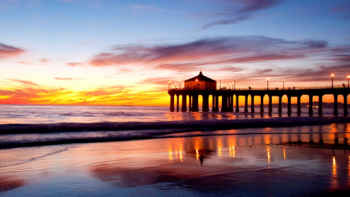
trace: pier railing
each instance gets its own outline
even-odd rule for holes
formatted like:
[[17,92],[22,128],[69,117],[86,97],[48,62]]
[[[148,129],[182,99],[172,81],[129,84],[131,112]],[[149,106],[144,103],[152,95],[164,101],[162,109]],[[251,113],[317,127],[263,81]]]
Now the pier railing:
[[[226,91],[237,90],[279,90],[283,91],[290,90],[302,90],[319,89],[340,89],[349,88],[348,86],[338,85],[336,86],[315,86],[297,87],[283,87],[285,88],[278,87],[260,88],[239,88],[233,88],[235,89],[223,87],[222,88],[218,88],[215,90],[222,90]],[[192,88],[169,88],[169,90],[200,90],[202,89]]]
[[[171,97],[170,102],[170,111],[175,111],[174,101],[176,96],[176,111],[180,111],[180,96],[182,96],[182,102],[181,111],[187,111],[187,96],[188,98],[190,111],[199,111],[198,100],[199,96],[202,95],[202,108],[203,112],[209,112],[209,96],[212,96],[212,112],[219,111],[219,97],[221,97],[221,112],[227,112],[234,111],[234,96],[235,98],[236,112],[239,112],[239,97],[244,97],[245,103],[245,107],[244,112],[248,112],[248,96],[251,100],[251,112],[255,112],[254,103],[256,96],[260,97],[260,112],[264,112],[264,97],[267,96],[269,101],[269,113],[272,113],[272,96],[278,96],[279,102],[278,112],[282,113],[282,98],[285,94],[288,99],[288,114],[290,115],[292,111],[291,104],[292,97],[297,97],[297,107],[298,105],[297,113],[301,114],[301,98],[304,94],[309,96],[309,106],[313,105],[313,96],[319,96],[318,114],[322,117],[322,97],[327,94],[330,94],[334,96],[334,115],[338,116],[338,96],[341,95],[344,99],[344,116],[348,116],[347,101],[348,96],[350,93],[350,88],[344,85],[338,86],[323,86],[295,87],[259,88],[244,88],[226,89],[227,87],[220,88],[215,90],[195,88],[191,89],[185,88],[184,89],[176,88],[169,89],[168,93]],[[313,109],[310,106],[309,111],[309,115],[313,116]]]

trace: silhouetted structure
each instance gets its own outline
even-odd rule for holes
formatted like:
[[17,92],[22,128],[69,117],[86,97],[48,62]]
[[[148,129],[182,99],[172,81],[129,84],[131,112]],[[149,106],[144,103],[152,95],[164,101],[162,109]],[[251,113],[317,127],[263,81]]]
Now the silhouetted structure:
[[[262,113],[264,110],[264,104],[263,100],[264,96],[269,96],[269,106],[268,112],[272,113],[272,97],[276,95],[279,99],[278,113],[282,113],[282,98],[285,94],[288,99],[288,114],[292,114],[291,103],[292,97],[297,97],[297,114],[301,115],[301,104],[300,100],[302,95],[309,95],[309,115],[313,116],[313,110],[312,106],[313,102],[313,96],[318,96],[319,98],[318,113],[321,117],[323,113],[322,104],[322,97],[327,94],[332,94],[334,97],[334,115],[338,116],[338,96],[341,95],[344,97],[344,116],[348,116],[347,103],[347,97],[350,93],[350,88],[344,88],[343,86],[337,87],[324,87],[315,89],[309,88],[277,89],[255,89],[251,88],[245,89],[227,89],[221,88],[217,90],[215,81],[205,76],[201,73],[197,76],[185,81],[185,89],[169,89],[168,92],[171,97],[170,107],[170,111],[175,111],[174,104],[175,95],[177,98],[177,111],[179,111],[179,97],[182,96],[182,104],[181,111],[186,112],[187,110],[187,97],[189,97],[189,110],[194,112],[199,111],[198,100],[200,94],[203,98],[202,108],[203,112],[209,112],[209,96],[212,95],[212,111],[214,112],[219,111],[219,98],[221,95],[221,112],[233,112],[234,110],[234,97],[236,102],[235,107],[235,111],[239,113],[239,97],[245,97],[245,103],[244,112],[248,112],[248,96],[251,96],[251,112],[255,112],[254,105],[254,98],[259,96],[261,101],[260,110]],[[199,85],[193,84],[193,83],[202,83]]]
[[185,89],[190,90],[216,90],[216,81],[210,78],[203,75],[201,71],[198,76],[191,78],[187,80],[185,80]]

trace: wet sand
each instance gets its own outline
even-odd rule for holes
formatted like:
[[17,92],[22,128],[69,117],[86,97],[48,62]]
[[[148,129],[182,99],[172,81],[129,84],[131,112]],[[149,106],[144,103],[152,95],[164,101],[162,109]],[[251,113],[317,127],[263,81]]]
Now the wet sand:
[[350,181],[350,161],[348,141],[350,134],[348,124],[331,124],[333,125],[284,128],[264,128],[264,130],[274,130],[273,134],[252,134],[238,135],[225,131],[212,131],[213,136],[197,136],[202,134],[206,135],[205,131],[184,132],[189,137],[176,137],[181,134],[169,134],[171,138],[95,143],[91,143],[34,147],[7,149],[0,150],[0,196],[105,196],[109,195],[130,196],[211,196],[314,196],[330,194],[336,194],[349,195]]

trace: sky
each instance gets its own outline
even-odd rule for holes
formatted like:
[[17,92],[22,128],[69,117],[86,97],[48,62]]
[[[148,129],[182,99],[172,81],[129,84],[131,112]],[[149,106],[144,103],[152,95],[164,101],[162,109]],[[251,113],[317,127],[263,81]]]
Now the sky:
[[180,82],[197,75],[201,71],[207,76],[222,83],[223,87],[228,87],[230,82],[236,81],[236,88],[266,88],[266,78],[269,78],[269,87],[282,87],[282,81],[285,80],[285,87],[331,86],[330,74],[334,73],[334,85],[348,84],[347,77],[350,73],[350,0],[344,0],[164,0],[130,0],[126,1],[112,0],[0,0],[0,104],[108,105],[120,105],[169,106],[170,97],[167,92],[168,81]]

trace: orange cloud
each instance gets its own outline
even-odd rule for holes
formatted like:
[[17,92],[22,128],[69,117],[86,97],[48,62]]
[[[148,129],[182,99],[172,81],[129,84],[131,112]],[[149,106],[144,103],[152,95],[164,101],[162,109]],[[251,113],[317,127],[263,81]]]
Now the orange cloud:
[[73,67],[78,66],[83,66],[84,64],[85,63],[75,62],[70,62],[66,63],[66,64]]
[[23,85],[40,86],[39,85],[33,82],[25,80],[13,79],[7,79],[7,80],[20,83]]
[[11,46],[0,43],[0,58],[4,58],[16,56],[24,52],[26,52],[22,49]]
[[20,84],[20,86],[3,88],[0,89],[0,104],[50,104],[73,105],[120,105],[124,104],[141,105],[159,105],[164,106],[168,104],[168,100],[167,93],[165,88],[155,88],[152,90],[141,90],[136,87],[116,86],[105,86],[87,90],[78,91],[74,91],[64,88],[54,88],[41,86],[33,82],[21,80],[13,80],[12,81]]
[[74,80],[83,80],[79,78],[64,78],[60,77],[56,77],[53,79],[60,80],[65,80],[69,81]]

